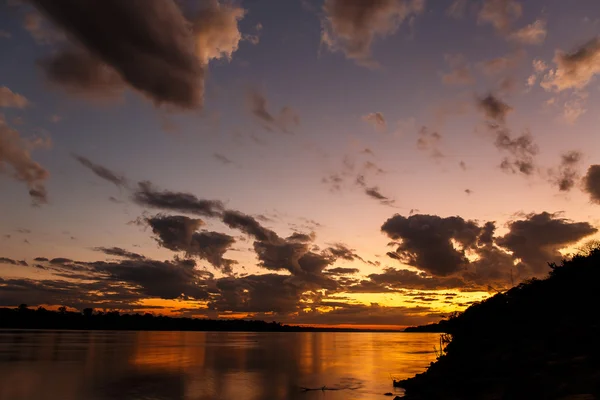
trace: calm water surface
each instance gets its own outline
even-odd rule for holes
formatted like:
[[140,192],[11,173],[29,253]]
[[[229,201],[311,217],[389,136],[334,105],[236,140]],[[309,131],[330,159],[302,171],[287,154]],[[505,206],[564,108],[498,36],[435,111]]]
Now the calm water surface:
[[[436,334],[402,333],[231,333],[209,332],[115,332],[93,331],[0,331],[0,400],[185,400],[242,399],[246,400],[321,399],[381,399],[386,391],[401,394],[401,390],[392,388],[389,373],[403,379],[423,371],[435,357],[433,349],[440,336]],[[325,386],[341,390],[301,392],[300,387],[315,388]]]

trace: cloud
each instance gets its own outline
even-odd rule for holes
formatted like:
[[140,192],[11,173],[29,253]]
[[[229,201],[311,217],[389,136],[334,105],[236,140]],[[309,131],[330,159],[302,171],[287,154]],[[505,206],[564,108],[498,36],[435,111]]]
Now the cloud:
[[92,171],[95,175],[114,184],[119,187],[127,186],[127,183],[125,177],[121,176],[110,170],[98,164],[95,164],[85,157],[74,154],[73,153],[73,157],[81,164]]
[[477,65],[485,75],[493,77],[503,73],[515,67],[519,62],[523,58],[524,54],[522,51],[516,51],[516,52],[503,56],[487,60],[482,62]]
[[350,275],[359,273],[361,271],[357,268],[351,268],[337,267],[335,268],[331,268],[326,270],[325,273],[329,274],[330,275]]
[[508,222],[509,233],[497,239],[497,244],[513,252],[513,256],[520,259],[533,273],[539,273],[546,270],[548,262],[559,261],[562,257],[559,250],[599,231],[587,222],[576,222],[563,218],[557,213],[542,212],[538,214],[529,214],[522,219]]
[[238,5],[226,2],[221,3],[216,0],[211,0],[206,2],[209,6],[200,10],[193,20],[193,30],[196,41],[197,53],[203,64],[208,64],[211,59],[219,59],[224,58],[231,61],[234,52],[238,50],[239,44],[242,39],[242,35],[238,27],[238,23],[244,18],[246,11]]
[[477,98],[477,105],[479,109],[483,112],[486,117],[492,120],[503,123],[508,114],[514,109],[493,94],[490,94],[482,98]]
[[215,159],[223,164],[227,165],[234,164],[234,162],[225,156],[219,153],[213,153],[213,158],[215,158]]
[[12,92],[8,87],[2,86],[0,89],[0,108],[15,108],[22,109],[28,106],[29,102],[23,95]]
[[579,164],[583,157],[582,153],[578,151],[570,151],[561,155],[561,161],[559,166],[556,171],[551,169],[549,172],[551,178],[550,181],[558,187],[560,191],[567,192],[571,190],[575,185],[580,176],[579,169]]
[[127,259],[119,262],[95,262],[86,264],[91,273],[98,274],[105,279],[134,285],[139,287],[140,292],[147,296],[168,299],[185,298],[206,299],[208,295],[205,288],[201,284],[203,273],[195,268],[195,262],[191,260],[160,261],[152,260],[131,260]]
[[138,183],[138,187],[132,197],[134,202],[141,206],[149,207],[169,211],[176,211],[195,215],[212,217],[220,214],[224,207],[223,203],[218,200],[209,200],[199,199],[194,195],[189,193],[166,191],[160,191],[152,186],[150,181],[143,181]]
[[453,0],[451,4],[446,11],[447,15],[454,18],[459,19],[464,17],[466,13],[468,4],[468,0]]
[[[34,205],[39,205],[47,202],[47,195],[44,183],[49,178],[49,172],[39,164],[31,159],[30,151],[38,147],[48,145],[42,141],[25,139],[21,137],[19,132],[9,127],[4,119],[0,114],[0,174],[8,173],[16,180],[26,183],[29,189],[30,196]],[[10,167],[10,172],[7,167]]]
[[[392,255],[408,265],[414,266],[436,276],[446,276],[458,272],[469,264],[465,251],[476,246],[478,238],[482,234],[482,229],[475,221],[466,221],[460,217],[450,217],[444,218],[433,215],[416,214],[406,217],[396,214],[382,225],[381,229],[387,236],[396,241],[400,240],[397,249]],[[455,248],[454,243],[460,244],[461,248]]]
[[417,140],[417,148],[422,151],[428,152],[431,157],[435,159],[439,159],[444,157],[444,155],[439,148],[439,145],[443,137],[436,131],[431,132],[425,125],[419,131],[419,136]]
[[470,189],[465,189],[464,192],[468,195],[470,195],[474,192]]
[[305,283],[295,280],[289,276],[274,274],[264,274],[260,275],[250,275],[239,278],[229,277],[220,279],[215,283],[220,295],[209,303],[209,309],[220,311],[241,312],[289,313],[297,311],[300,305],[299,303],[303,295],[309,288]]
[[117,71],[110,67],[99,59],[86,52],[78,50],[66,50],[61,52],[48,56],[38,61],[38,64],[43,71],[48,82],[72,94],[97,99],[109,99],[121,97],[125,88],[125,84]]
[[228,210],[223,213],[222,220],[224,224],[233,229],[237,229],[255,238],[260,241],[277,241],[279,238],[276,233],[264,227],[253,217],[234,210]]
[[335,282],[324,276],[323,270],[338,259],[358,258],[353,251],[340,244],[330,247],[318,253],[312,250],[313,246],[311,242],[300,240],[296,236],[286,239],[282,238],[273,231],[264,227],[253,217],[234,210],[228,210],[223,213],[222,220],[225,225],[233,229],[237,229],[254,238],[253,248],[259,258],[259,266],[272,271],[287,271],[300,280],[328,288],[336,287]]
[[305,234],[297,232],[294,232],[293,234],[286,238],[286,240],[291,241],[306,242],[310,242],[314,241],[315,237],[314,233],[309,234]]
[[12,36],[13,35],[9,32],[2,30],[0,30],[0,39],[10,39]]
[[380,131],[385,131],[387,128],[386,120],[385,119],[383,113],[379,112],[373,112],[375,113],[370,113],[366,115],[362,116],[362,120],[373,125],[376,130]]
[[276,128],[284,132],[289,132],[292,127],[300,125],[300,119],[296,112],[291,107],[285,106],[281,109],[278,115],[272,114],[268,109],[268,103],[264,94],[257,90],[252,89],[248,93],[247,98],[251,113],[260,121],[267,130],[271,131]]
[[495,28],[498,33],[505,35],[509,33],[512,23],[521,17],[523,12],[522,6],[518,1],[512,0],[484,0],[483,6],[479,12],[478,17],[478,24],[490,24]]
[[321,22],[322,31],[321,42],[332,52],[341,51],[349,59],[355,61],[359,66],[376,67],[378,63],[371,58],[371,47],[376,38],[393,35],[407,18],[418,15],[424,11],[424,0],[384,0],[362,1],[326,0],[323,6],[324,16]]
[[202,220],[189,218],[184,216],[170,216],[158,215],[151,218],[147,218],[146,221],[151,228],[154,234],[158,236],[157,240],[160,245],[172,251],[180,251],[184,252],[186,257],[196,257],[207,261],[216,268],[225,273],[231,273],[235,261],[224,258],[224,254],[228,251],[235,242],[233,237],[223,233],[204,231],[197,231],[204,223]]
[[555,68],[550,70],[543,78],[541,85],[545,90],[560,92],[569,89],[582,89],[588,85],[597,74],[600,74],[600,38],[594,38],[572,53],[565,53],[561,51],[557,51],[554,58]]
[[535,156],[539,153],[539,148],[535,143],[529,131],[526,131],[520,136],[513,138],[510,129],[499,127],[494,129],[496,130],[496,136],[495,145],[499,150],[509,152],[512,158],[505,158],[500,166],[504,171],[514,173],[518,172],[527,175],[532,175],[535,170]]
[[8,258],[4,257],[0,257],[0,264],[6,264],[24,266],[28,266],[28,264],[27,262],[23,260],[19,261],[20,260],[15,260]]
[[245,13],[240,7],[208,1],[191,21],[185,18],[176,2],[172,0],[135,0],[124,2],[116,0],[83,3],[76,0],[32,0],[35,6],[73,39],[76,49],[66,48],[40,63],[49,81],[79,93],[118,93],[124,84],[135,89],[159,106],[164,104],[182,109],[197,109],[203,105],[204,80],[208,61],[217,58],[231,58],[232,53],[236,51],[241,37],[237,24]]
[[39,45],[49,45],[66,40],[65,36],[49,25],[47,20],[40,14],[34,11],[30,11],[25,16],[23,22],[23,26]]
[[588,193],[592,202],[596,204],[600,204],[600,165],[591,165],[588,170],[583,180],[584,191]]
[[442,74],[442,82],[446,85],[471,85],[475,83],[475,80],[471,72],[471,69],[469,65],[462,54],[458,54],[454,55],[447,54],[445,57],[446,61],[452,69],[452,71],[448,73]]
[[363,188],[364,192],[367,196],[380,202],[382,205],[391,206],[395,203],[395,200],[383,195],[378,187],[374,186],[368,186],[365,179],[364,175],[358,175],[355,182],[359,187]]
[[542,20],[536,20],[535,22],[525,27],[513,32],[508,36],[509,40],[517,42],[521,44],[528,45],[538,45],[542,44],[546,38],[547,34],[546,25],[546,21]]
[[[119,257],[135,260],[141,260],[145,258],[144,256],[133,252],[130,252],[124,249],[117,247],[105,248],[107,247],[97,247],[93,249],[100,252],[101,252],[107,255]],[[42,259],[36,261],[44,261],[43,257]]]

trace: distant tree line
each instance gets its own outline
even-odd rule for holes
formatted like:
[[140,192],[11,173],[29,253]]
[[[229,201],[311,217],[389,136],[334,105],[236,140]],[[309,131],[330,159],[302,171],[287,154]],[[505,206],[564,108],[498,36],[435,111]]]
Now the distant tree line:
[[0,308],[0,328],[11,329],[50,329],[95,330],[124,330],[147,331],[237,331],[260,332],[321,332],[325,331],[344,332],[368,331],[364,329],[334,328],[305,327],[286,325],[276,322],[267,322],[259,320],[231,319],[212,319],[158,316],[148,313],[122,314],[118,311],[110,311],[106,312],[85,307],[81,312],[68,311],[66,307],[61,307],[56,311],[48,310],[42,307],[35,309],[29,308],[25,303],[16,308]]

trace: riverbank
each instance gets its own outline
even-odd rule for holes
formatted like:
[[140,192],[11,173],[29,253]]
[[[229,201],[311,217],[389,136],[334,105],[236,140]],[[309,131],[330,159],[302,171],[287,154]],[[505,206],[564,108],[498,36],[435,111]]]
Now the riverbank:
[[598,283],[600,279],[600,250],[596,249],[585,255],[578,256],[559,265],[552,265],[548,278],[541,280],[531,280],[470,307],[466,311],[447,320],[443,325],[445,331],[452,335],[452,339],[445,349],[444,354],[423,373],[402,382],[408,400],[439,399],[600,399],[600,324]]

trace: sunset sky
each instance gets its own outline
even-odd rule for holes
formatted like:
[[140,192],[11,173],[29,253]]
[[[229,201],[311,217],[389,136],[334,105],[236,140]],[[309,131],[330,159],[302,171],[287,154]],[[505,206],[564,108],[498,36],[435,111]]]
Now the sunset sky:
[[202,317],[249,317],[295,324],[410,325],[430,322],[528,278],[545,276],[551,263],[600,235],[600,113],[600,3],[596,0],[228,0],[1,0],[0,13],[0,306],[32,305],[90,307]]

